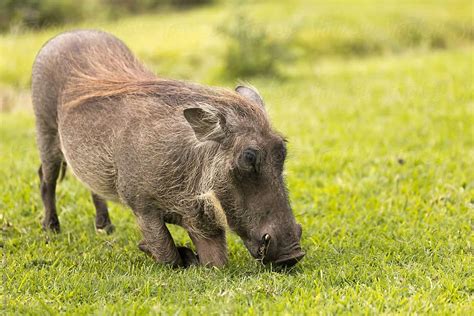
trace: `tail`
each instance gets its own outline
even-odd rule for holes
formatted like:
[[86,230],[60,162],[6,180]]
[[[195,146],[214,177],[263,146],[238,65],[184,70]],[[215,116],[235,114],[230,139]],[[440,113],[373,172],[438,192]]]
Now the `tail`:
[[[61,181],[65,178],[67,167],[67,163],[64,161],[61,162],[59,177],[59,181]],[[42,180],[43,179],[42,164],[40,164],[38,171],[39,178]]]
[[60,183],[64,179],[66,175],[67,165],[66,161],[62,161],[60,169],[59,179]]

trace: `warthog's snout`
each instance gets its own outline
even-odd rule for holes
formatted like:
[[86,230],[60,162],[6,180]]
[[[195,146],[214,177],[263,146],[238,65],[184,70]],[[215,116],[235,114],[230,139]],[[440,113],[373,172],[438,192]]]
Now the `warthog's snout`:
[[281,256],[281,257],[274,261],[275,264],[280,266],[289,267],[293,266],[304,257],[305,253],[306,252],[302,251],[301,247],[296,247],[291,253],[284,255]]
[[294,265],[304,257],[305,253],[300,246],[298,242],[292,246],[288,252],[284,250],[279,252],[277,257],[273,258],[268,255],[268,251],[270,246],[271,238],[270,234],[265,234],[262,238],[262,244],[259,249],[259,255],[262,260],[264,264],[272,263],[279,266],[290,267]]
[[[301,248],[299,241],[302,233],[301,225],[297,224],[295,228],[289,233],[285,231],[279,234],[275,232],[275,231],[263,234],[258,243],[258,247],[249,247],[250,251],[255,258],[265,264],[269,264],[270,263],[279,266],[286,267],[290,267],[294,265],[304,257],[305,253]],[[251,251],[255,249],[257,251]]]

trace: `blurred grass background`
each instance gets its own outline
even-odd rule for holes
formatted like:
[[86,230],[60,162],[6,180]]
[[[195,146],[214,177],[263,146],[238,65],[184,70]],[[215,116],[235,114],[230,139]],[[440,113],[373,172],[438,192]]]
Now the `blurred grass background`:
[[[42,313],[97,314],[159,313],[170,314],[330,314],[334,313],[381,314],[434,313],[468,315],[473,313],[474,278],[473,274],[474,164],[474,116],[473,3],[467,0],[385,1],[366,0],[320,1],[169,1],[88,0],[83,2],[49,1],[7,1],[1,3],[35,3],[36,10],[47,4],[64,13],[60,20],[24,18],[22,11],[2,21],[0,40],[0,180],[2,191],[0,202],[4,251],[2,300],[7,314]],[[31,66],[38,49],[51,37],[63,31],[78,28],[98,28],[119,36],[157,75],[230,87],[242,80],[255,85],[264,97],[274,126],[289,138],[289,156],[286,173],[296,219],[303,224],[303,246],[308,256],[287,275],[261,267],[251,259],[239,239],[229,233],[230,262],[222,271],[198,268],[176,271],[153,263],[136,248],[140,236],[131,211],[112,203],[110,215],[118,230],[111,236],[96,235],[93,224],[93,208],[87,191],[71,174],[58,187],[58,206],[63,232],[56,236],[42,233],[39,223],[43,215],[36,174],[39,161],[35,145],[34,121],[29,98]],[[183,230],[171,228],[177,243],[190,243]]]
[[[474,28],[472,18],[472,2],[464,0],[450,1],[448,6],[444,1],[388,1],[352,0],[331,2],[307,0],[281,1],[276,4],[266,1],[251,2],[182,0],[173,5],[174,1],[166,0],[109,0],[67,1],[6,0],[0,9],[3,15],[3,30],[11,30],[0,34],[0,84],[4,97],[12,94],[11,89],[21,90],[29,88],[31,67],[35,55],[45,41],[65,29],[84,28],[96,28],[108,30],[124,40],[139,57],[160,75],[211,82],[219,82],[265,75],[284,76],[302,64],[313,64],[327,58],[357,58],[376,55],[402,54],[408,52],[447,49],[469,45],[474,41]],[[25,6],[37,9],[27,17]],[[49,15],[62,16],[60,20],[49,19]],[[1,108],[10,107],[7,100],[3,100]],[[61,22],[70,22],[65,26],[53,26]]]

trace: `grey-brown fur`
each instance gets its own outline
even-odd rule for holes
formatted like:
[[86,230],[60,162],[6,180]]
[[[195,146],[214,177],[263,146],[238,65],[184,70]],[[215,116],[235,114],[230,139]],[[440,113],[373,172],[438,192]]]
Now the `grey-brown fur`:
[[[198,262],[205,265],[222,266],[227,260],[225,234],[226,224],[241,237],[252,255],[265,261],[293,264],[303,256],[299,243],[301,228],[296,223],[290,208],[282,175],[285,147],[283,138],[271,129],[262,100],[256,91],[247,87],[238,87],[236,91],[207,87],[182,81],[159,78],[144,67],[121,41],[109,34],[98,31],[81,30],[61,34],[49,41],[39,52],[33,67],[32,88],[33,103],[36,117],[37,139],[42,164],[40,168],[41,194],[45,208],[44,229],[60,230],[55,204],[55,189],[60,170],[66,166],[91,190],[96,212],[96,227],[110,232],[113,228],[107,211],[106,200],[118,201],[130,207],[134,212],[143,235],[139,248],[152,256],[159,262],[185,267]],[[186,229],[196,247],[198,258],[188,248],[176,247],[165,223],[180,225]],[[272,238],[262,249],[262,238],[266,233]]]

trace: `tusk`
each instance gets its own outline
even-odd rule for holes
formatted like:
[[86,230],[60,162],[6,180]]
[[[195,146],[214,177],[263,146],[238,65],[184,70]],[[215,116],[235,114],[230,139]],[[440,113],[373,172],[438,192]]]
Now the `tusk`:
[[270,243],[271,237],[269,234],[264,234],[262,238],[262,241],[258,251],[259,256],[262,257],[259,259],[263,261],[268,251]]

